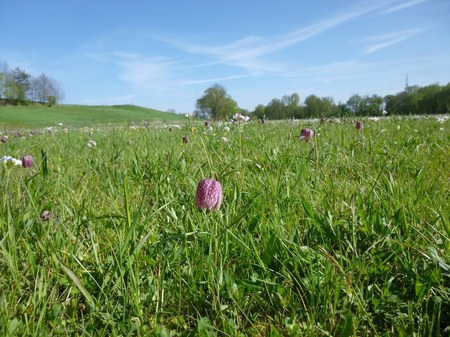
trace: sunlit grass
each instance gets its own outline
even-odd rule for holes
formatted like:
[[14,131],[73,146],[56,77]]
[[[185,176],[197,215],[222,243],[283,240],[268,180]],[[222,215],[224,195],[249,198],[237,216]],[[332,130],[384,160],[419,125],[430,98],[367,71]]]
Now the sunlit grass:
[[[0,251],[0,327],[2,335],[183,336],[389,336],[445,336],[450,330],[450,234],[448,199],[449,122],[440,122],[433,118],[416,120],[391,118],[377,121],[364,120],[364,129],[358,132],[350,119],[335,123],[308,122],[231,125],[228,132],[223,125],[213,124],[211,129],[190,121],[169,132],[168,127],[106,128],[60,131],[19,138],[11,134],[6,144],[0,144],[0,156],[9,155],[18,158],[25,154],[33,155],[35,165],[31,168],[1,166]],[[195,191],[199,179],[216,177],[223,186],[223,202],[220,210],[211,212],[195,208]],[[314,128],[315,136],[309,143],[299,140],[301,127]],[[39,216],[45,209],[52,213],[50,220],[42,221]],[[190,143],[184,144],[182,138],[187,135]],[[95,141],[96,146],[88,147],[89,140]]]
[[98,106],[76,105],[61,105],[51,106],[39,105],[37,106],[0,106],[0,128],[18,128],[22,129],[27,128],[31,129],[57,126],[59,124],[63,124],[67,127],[91,127],[96,126],[117,125],[127,123],[142,123],[142,121],[153,122],[161,122],[179,121],[182,117],[176,114],[130,105]]

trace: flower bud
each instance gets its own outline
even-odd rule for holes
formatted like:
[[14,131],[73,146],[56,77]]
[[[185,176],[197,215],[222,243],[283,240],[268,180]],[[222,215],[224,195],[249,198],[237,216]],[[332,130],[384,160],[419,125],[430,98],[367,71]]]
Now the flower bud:
[[356,129],[358,130],[362,130],[363,128],[363,122],[361,121],[357,121],[355,127],[356,125]]
[[189,142],[189,138],[186,136],[185,135],[182,139],[182,140],[184,144],[188,144]]
[[4,135],[1,137],[1,142],[4,143],[8,142],[7,141],[7,137],[8,136]]
[[45,210],[41,213],[40,218],[40,220],[43,221],[48,221],[52,216],[50,212],[51,211]]
[[32,167],[33,165],[33,159],[31,155],[26,155],[22,157],[22,166],[26,168]]
[[222,200],[222,187],[219,181],[214,180],[210,179],[202,179],[198,184],[196,194],[196,206],[200,208],[205,208],[208,210],[215,210],[220,208]]
[[300,140],[305,140],[307,143],[311,139],[314,133],[313,130],[312,130],[308,128],[305,128],[301,130]]

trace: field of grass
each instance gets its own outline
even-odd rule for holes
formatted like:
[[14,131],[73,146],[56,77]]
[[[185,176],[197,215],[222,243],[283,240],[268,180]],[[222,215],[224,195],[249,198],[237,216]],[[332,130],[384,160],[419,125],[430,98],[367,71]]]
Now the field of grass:
[[[449,119],[389,117],[377,120],[364,119],[364,129],[360,133],[350,119],[323,123],[313,121],[254,123],[239,125],[213,124],[211,129],[187,119],[168,131],[169,125],[147,128],[141,126],[66,130],[56,127],[53,132],[20,137],[9,134],[6,144],[0,143],[0,157],[8,155],[18,158],[26,154],[34,156],[34,167],[0,165],[0,336],[407,336],[448,336],[450,332]],[[223,186],[223,202],[220,209],[212,212],[195,208],[195,192],[199,179],[216,177]],[[317,131],[310,142],[299,141],[300,131],[305,126]],[[49,219],[40,219],[44,210],[50,212]],[[186,145],[182,140],[185,135],[190,139]]]
[[99,106],[73,105],[60,105],[48,107],[40,104],[40,106],[0,106],[0,128],[40,128],[52,126],[62,123],[68,126],[77,127],[90,126],[111,123],[111,124],[130,123],[140,123],[143,121],[169,121],[180,120],[181,116],[174,114],[160,111],[131,105]]

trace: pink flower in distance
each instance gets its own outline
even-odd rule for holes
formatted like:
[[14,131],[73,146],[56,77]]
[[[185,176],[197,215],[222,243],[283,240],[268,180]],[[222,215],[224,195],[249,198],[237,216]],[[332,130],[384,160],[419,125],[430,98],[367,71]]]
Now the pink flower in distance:
[[1,137],[1,142],[4,143],[8,142],[7,141],[7,137],[8,136],[4,135]]
[[357,121],[355,127],[356,125],[356,129],[358,130],[362,130],[363,128],[363,122],[361,121]]
[[214,180],[210,179],[202,179],[198,184],[196,194],[196,206],[200,208],[205,208],[208,210],[215,210],[220,208],[222,201],[222,187],[219,181]]
[[26,155],[22,157],[22,166],[26,168],[32,167],[33,165],[33,159],[31,155]]
[[48,221],[51,217],[52,216],[50,212],[51,211],[45,210],[41,213],[40,218],[40,220],[43,221]]
[[314,133],[313,130],[312,130],[308,128],[305,128],[301,130],[300,140],[305,140],[307,142],[311,139]]

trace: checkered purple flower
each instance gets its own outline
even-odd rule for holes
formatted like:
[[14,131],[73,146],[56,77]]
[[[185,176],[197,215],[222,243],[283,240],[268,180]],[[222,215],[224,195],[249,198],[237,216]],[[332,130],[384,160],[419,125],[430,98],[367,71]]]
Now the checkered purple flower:
[[222,201],[222,187],[219,181],[214,180],[210,179],[202,179],[198,184],[196,194],[196,206],[200,208],[204,208],[208,210],[215,210],[220,208]]

